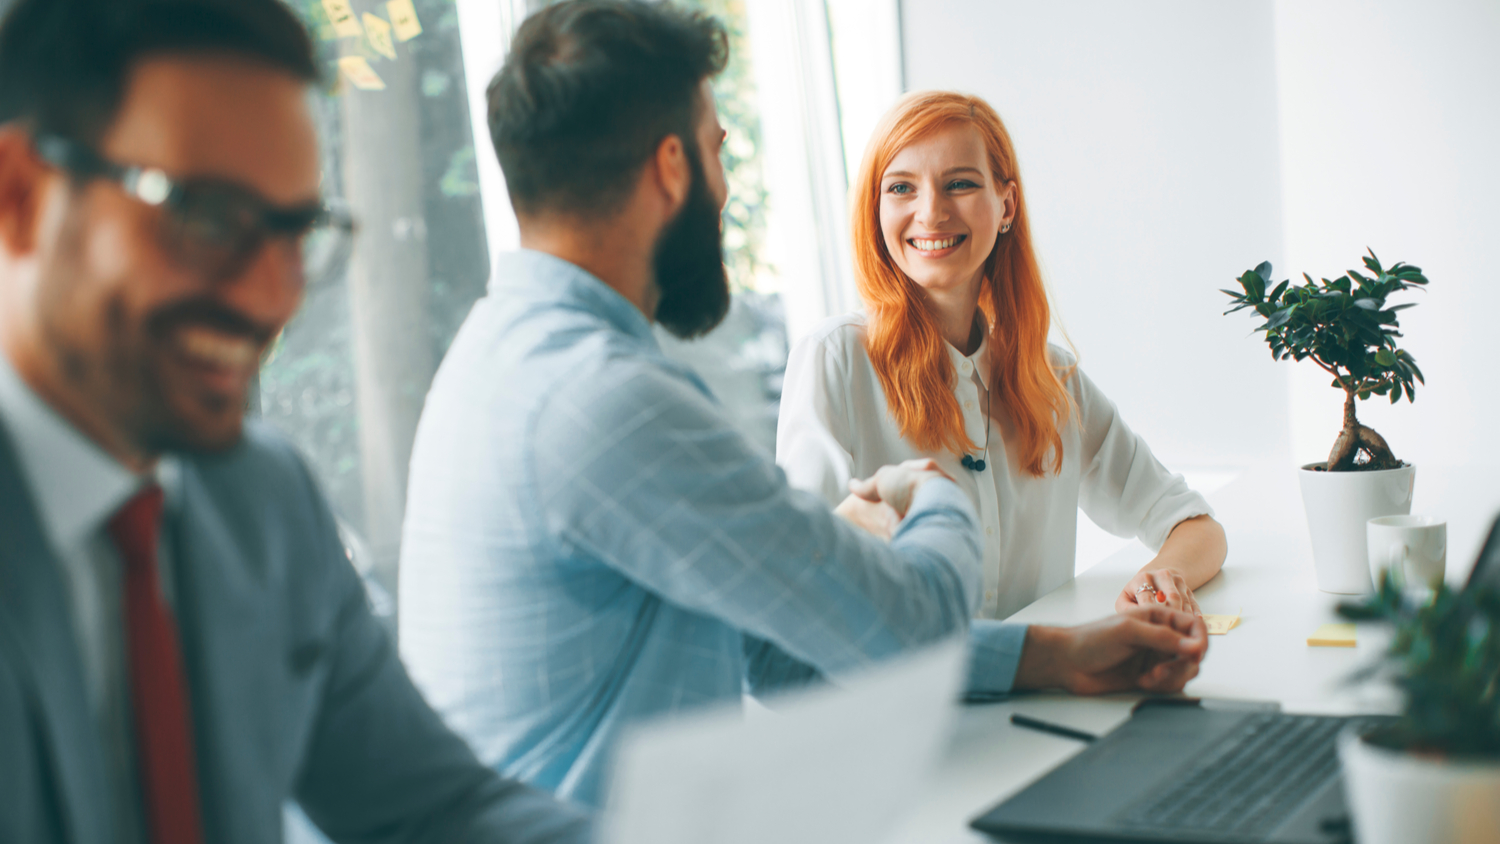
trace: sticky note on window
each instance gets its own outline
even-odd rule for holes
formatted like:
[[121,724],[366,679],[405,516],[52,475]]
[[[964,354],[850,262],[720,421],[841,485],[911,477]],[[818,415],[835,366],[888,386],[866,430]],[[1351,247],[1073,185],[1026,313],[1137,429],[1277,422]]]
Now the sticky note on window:
[[384,90],[386,85],[364,57],[358,55],[341,57],[338,62],[340,69],[355,87],[364,90]]
[[335,32],[338,37],[356,37],[362,35],[362,29],[348,0],[322,0],[322,6]]
[[1240,615],[1206,615],[1202,615],[1209,635],[1223,635],[1238,625]]
[[1356,636],[1355,625],[1351,623],[1335,623],[1321,625],[1307,640],[1307,645],[1313,647],[1356,647]]
[[389,0],[386,5],[395,36],[401,42],[409,41],[422,33],[422,28],[411,0]]
[[369,13],[364,13],[363,18],[364,30],[373,49],[377,52],[391,59],[397,58],[394,42],[392,38],[392,26],[380,17]]

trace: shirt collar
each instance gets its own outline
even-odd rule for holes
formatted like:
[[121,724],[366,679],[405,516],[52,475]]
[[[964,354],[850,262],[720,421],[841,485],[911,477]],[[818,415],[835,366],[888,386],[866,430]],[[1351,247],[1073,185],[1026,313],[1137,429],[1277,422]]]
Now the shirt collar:
[[5,356],[0,353],[0,418],[3,418],[50,540],[62,554],[84,546],[145,480],[124,467],[62,417],[23,381]]
[[972,364],[972,372],[977,375],[980,383],[986,390],[990,389],[988,382],[989,376],[988,332],[984,330],[981,334],[981,342],[978,348],[971,354],[967,356],[963,355],[957,348],[950,344],[945,344],[950,360],[956,371],[962,372],[962,363],[966,360]]
[[636,306],[607,284],[577,265],[544,252],[523,249],[498,256],[490,285],[490,293],[520,294],[557,305],[574,306],[604,318],[615,328],[635,338],[655,344],[650,322]]

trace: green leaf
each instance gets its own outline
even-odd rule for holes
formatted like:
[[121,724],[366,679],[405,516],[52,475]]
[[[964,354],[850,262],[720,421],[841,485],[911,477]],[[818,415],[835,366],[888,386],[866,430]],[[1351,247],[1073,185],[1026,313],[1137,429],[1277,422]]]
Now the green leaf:
[[1381,348],[1375,355],[1376,362],[1382,366],[1389,367],[1394,366],[1398,359],[1387,349]]
[[1290,280],[1288,279],[1278,284],[1267,298],[1273,302],[1278,301],[1290,284]]
[[1266,281],[1270,280],[1273,272],[1272,265],[1269,261],[1264,261],[1255,267],[1254,272]]

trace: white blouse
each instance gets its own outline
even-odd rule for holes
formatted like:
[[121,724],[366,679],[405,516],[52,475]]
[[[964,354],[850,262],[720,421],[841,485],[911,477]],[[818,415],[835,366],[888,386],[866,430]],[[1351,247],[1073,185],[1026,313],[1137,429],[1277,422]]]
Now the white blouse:
[[[1034,477],[1022,469],[1006,447],[1007,411],[994,405],[986,454],[985,406],[989,373],[987,342],[968,358],[947,347],[956,372],[955,391],[970,439],[987,465],[982,472],[964,469],[959,455],[923,452],[901,437],[864,346],[865,315],[856,313],[827,320],[798,342],[789,357],[780,408],[776,458],[793,486],[823,495],[832,506],[844,499],[850,477],[868,477],[881,466],[915,458],[932,457],[960,484],[976,506],[985,534],[984,588],[979,618],[1005,618],[1073,578],[1078,513],[1080,506],[1098,526],[1120,537],[1136,537],[1156,552],[1181,520],[1213,512],[1206,500],[1161,465],[1142,438],[1128,427],[1113,404],[1079,368],[1065,383],[1076,409],[1062,433],[1063,461],[1060,473]],[[1070,366],[1074,359],[1061,348],[1049,346],[1054,366]]]

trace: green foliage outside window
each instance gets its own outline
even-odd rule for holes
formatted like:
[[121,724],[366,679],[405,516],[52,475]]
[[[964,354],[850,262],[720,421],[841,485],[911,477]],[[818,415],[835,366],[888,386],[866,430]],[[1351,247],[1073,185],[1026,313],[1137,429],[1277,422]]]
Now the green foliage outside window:
[[765,187],[762,164],[762,136],[759,116],[760,110],[747,31],[748,21],[744,0],[689,0],[685,5],[702,10],[717,17],[724,25],[729,36],[730,54],[726,68],[713,85],[718,116],[727,133],[722,156],[729,189],[729,199],[723,213],[725,259],[731,281],[737,289],[769,293],[774,292],[772,269],[764,260],[768,192]]

